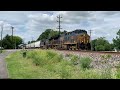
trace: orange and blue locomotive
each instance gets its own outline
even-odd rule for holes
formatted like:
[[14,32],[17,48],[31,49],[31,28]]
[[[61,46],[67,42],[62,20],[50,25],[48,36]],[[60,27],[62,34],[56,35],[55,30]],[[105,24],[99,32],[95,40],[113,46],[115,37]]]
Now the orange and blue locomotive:
[[50,43],[46,43],[47,48],[61,49],[72,50],[90,50],[91,46],[90,45],[90,36],[88,35],[86,30],[76,29],[78,30],[76,30],[69,32],[65,32],[62,34],[55,37],[53,37],[48,40],[49,42]]

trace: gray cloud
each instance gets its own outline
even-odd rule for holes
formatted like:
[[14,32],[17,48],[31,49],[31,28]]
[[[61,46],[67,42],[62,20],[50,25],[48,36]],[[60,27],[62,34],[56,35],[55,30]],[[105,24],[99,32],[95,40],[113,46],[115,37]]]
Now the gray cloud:
[[[56,29],[58,25],[57,21],[56,23],[57,18],[57,14],[58,16],[60,14],[62,17],[61,21],[62,19],[61,25],[63,29],[62,28],[62,32],[64,30],[71,31],[77,29],[83,29],[87,30],[87,31],[91,29],[93,30],[92,34],[92,38],[94,39],[98,37],[105,36],[111,43],[113,38],[116,36],[116,32],[119,30],[120,26],[119,27],[120,21],[120,11],[0,11],[0,23],[5,22],[4,33],[4,35],[8,33],[9,34],[11,34],[11,30],[10,27],[11,25],[15,27],[15,34],[20,36],[25,39],[26,43],[29,40],[31,40],[31,37],[34,37],[34,39],[37,39],[40,34],[48,28]],[[88,33],[89,35],[89,32]]]

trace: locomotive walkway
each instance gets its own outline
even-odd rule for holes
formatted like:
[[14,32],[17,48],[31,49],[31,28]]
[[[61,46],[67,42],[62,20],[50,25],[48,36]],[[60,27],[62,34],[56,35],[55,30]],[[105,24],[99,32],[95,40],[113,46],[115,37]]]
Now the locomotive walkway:
[[5,61],[5,57],[10,54],[16,51],[17,50],[7,50],[1,54],[0,55],[0,79],[8,79],[9,78],[8,75],[7,67]]

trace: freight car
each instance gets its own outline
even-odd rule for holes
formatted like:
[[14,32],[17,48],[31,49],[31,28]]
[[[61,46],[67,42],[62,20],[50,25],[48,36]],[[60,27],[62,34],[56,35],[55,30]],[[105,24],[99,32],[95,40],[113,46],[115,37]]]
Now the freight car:
[[38,42],[32,42],[34,43],[27,44],[25,48],[28,49],[35,48],[39,48],[43,45],[39,45],[41,44],[41,41],[36,41]]
[[69,32],[63,32],[63,34],[52,37],[45,40],[39,41],[26,45],[26,48],[42,48],[46,49],[50,48],[55,49],[59,49],[74,50],[90,50],[91,46],[90,45],[90,36],[88,35],[86,30],[76,29],[78,30],[76,30]]

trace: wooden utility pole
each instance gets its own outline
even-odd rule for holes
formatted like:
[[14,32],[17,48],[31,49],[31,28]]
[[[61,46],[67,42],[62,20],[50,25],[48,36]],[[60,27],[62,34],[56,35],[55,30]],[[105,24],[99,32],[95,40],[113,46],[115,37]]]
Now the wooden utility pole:
[[92,41],[91,36],[92,30],[88,30],[90,31],[90,36],[91,48],[91,52],[92,50]]
[[1,46],[0,50],[1,48],[1,54],[2,52],[2,39],[3,27],[3,23],[1,26]]
[[14,49],[13,37],[13,31],[14,27],[12,26],[11,25],[12,33],[12,45],[13,47],[12,48]]

